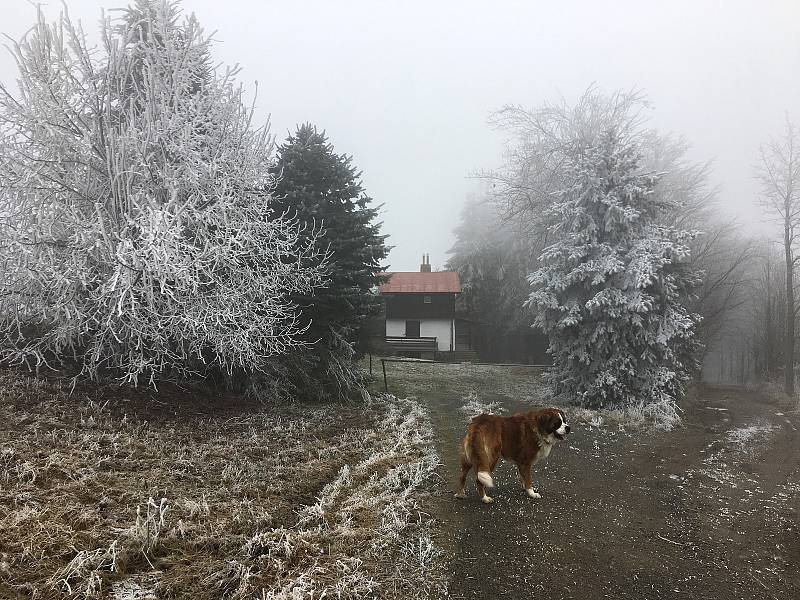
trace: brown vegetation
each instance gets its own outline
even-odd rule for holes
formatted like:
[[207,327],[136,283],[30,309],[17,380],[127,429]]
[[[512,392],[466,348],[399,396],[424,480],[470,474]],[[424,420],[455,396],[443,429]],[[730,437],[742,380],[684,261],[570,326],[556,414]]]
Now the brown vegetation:
[[217,398],[195,390],[134,391],[114,386],[80,386],[71,393],[67,381],[32,379],[8,370],[0,374],[0,597],[7,598],[278,598],[340,594],[343,599],[376,592],[382,597],[430,597],[438,584],[439,554],[429,538],[429,520],[418,510],[422,485],[436,466],[427,419],[419,404],[387,396],[361,406],[260,405],[236,396]]

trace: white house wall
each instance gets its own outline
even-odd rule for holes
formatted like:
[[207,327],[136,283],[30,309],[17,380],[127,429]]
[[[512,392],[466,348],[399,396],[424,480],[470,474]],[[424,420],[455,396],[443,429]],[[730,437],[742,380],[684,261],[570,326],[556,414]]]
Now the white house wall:
[[405,320],[399,319],[386,319],[386,336],[405,336]]
[[[454,340],[455,327],[453,321],[449,319],[418,319],[420,323],[420,337],[437,337],[437,346],[439,351],[450,351]],[[386,335],[405,337],[405,319],[386,319]]]

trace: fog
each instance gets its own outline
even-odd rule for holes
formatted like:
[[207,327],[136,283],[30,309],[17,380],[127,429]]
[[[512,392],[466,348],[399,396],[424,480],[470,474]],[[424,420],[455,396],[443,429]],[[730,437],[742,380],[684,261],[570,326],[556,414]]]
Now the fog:
[[[439,598],[800,598],[800,318],[800,0],[379,1],[355,0],[50,0],[40,8],[54,27],[40,26],[18,47],[38,18],[35,0],[2,0],[1,28],[10,50],[0,54],[0,588],[1,598],[314,598],[416,600]],[[192,13],[215,41],[209,53],[208,38],[175,12]]]
[[[434,269],[445,265],[460,207],[476,183],[469,174],[500,163],[501,139],[486,123],[491,112],[507,104],[534,106],[561,96],[570,102],[592,82],[604,90],[638,87],[652,100],[651,125],[684,136],[693,144],[691,159],[714,159],[712,183],[719,186],[722,207],[756,229],[763,226],[752,169],[760,142],[779,133],[787,110],[796,115],[800,107],[800,4],[792,0],[768,2],[540,2],[263,2],[255,0],[195,0],[183,2],[184,10],[193,11],[207,31],[216,31],[215,60],[242,65],[241,80],[251,88],[259,81],[258,111],[262,119],[271,118],[273,132],[280,140],[299,123],[309,121],[326,130],[337,150],[352,155],[371,197],[384,204],[383,221],[393,249],[388,259],[392,270],[416,270],[422,253],[429,252]],[[1,31],[18,39],[35,20],[35,8],[25,0],[5,0]],[[81,20],[90,37],[95,35],[101,9],[127,4],[122,0],[68,0],[69,13]],[[12,81],[17,68],[6,51],[0,55],[0,81]],[[47,15],[54,18],[62,6],[52,1],[43,6]]]

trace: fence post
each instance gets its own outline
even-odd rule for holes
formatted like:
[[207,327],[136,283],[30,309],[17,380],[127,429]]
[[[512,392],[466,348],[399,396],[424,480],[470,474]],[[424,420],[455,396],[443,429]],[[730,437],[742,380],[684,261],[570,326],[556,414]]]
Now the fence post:
[[385,392],[388,393],[388,387],[386,371],[385,360],[381,359],[383,374]]

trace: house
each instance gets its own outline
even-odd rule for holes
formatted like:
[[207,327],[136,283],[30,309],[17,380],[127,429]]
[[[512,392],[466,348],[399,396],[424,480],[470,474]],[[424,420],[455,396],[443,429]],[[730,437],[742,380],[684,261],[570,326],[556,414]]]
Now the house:
[[385,300],[385,326],[386,344],[390,350],[415,356],[430,355],[435,356],[439,353],[453,353],[457,348],[457,340],[462,347],[466,338],[457,331],[457,322],[455,314],[456,297],[461,291],[459,276],[457,272],[432,272],[429,257],[424,255],[419,272],[401,272],[387,273],[388,280],[380,286],[380,294]]

